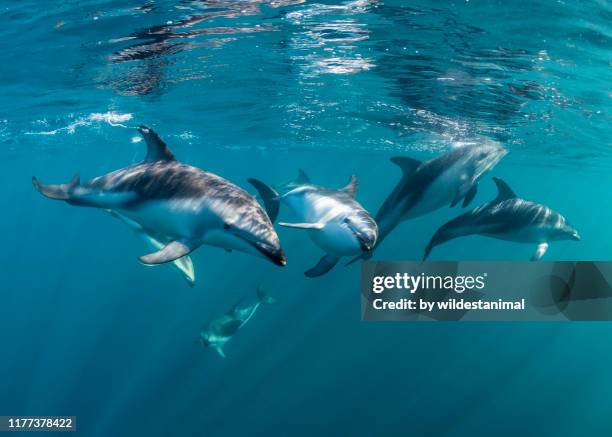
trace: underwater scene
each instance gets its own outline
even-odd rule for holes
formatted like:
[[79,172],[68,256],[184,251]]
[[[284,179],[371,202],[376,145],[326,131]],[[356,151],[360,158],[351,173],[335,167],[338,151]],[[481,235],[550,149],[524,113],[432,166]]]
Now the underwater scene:
[[537,323],[397,323],[360,321],[360,279],[363,260],[414,261],[428,260],[601,261],[612,258],[612,4],[607,1],[395,1],[219,0],[14,2],[3,0],[1,9],[0,125],[2,268],[0,415],[76,416],[76,434],[88,436],[332,436],[610,435],[612,328],[607,322]]

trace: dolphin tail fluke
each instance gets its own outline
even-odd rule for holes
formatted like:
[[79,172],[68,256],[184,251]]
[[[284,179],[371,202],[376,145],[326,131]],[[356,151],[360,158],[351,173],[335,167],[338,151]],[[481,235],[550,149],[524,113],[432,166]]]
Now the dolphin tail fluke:
[[329,271],[336,265],[339,260],[339,257],[329,254],[325,254],[319,261],[316,266],[304,272],[305,276],[312,278],[315,277],[321,276]]
[[72,194],[75,188],[79,186],[80,182],[80,179],[78,175],[75,175],[71,181],[67,184],[45,185],[41,184],[36,177],[32,177],[33,184],[38,191],[44,196],[52,199],[68,201],[72,198]]
[[271,222],[274,223],[279,213],[280,203],[278,199],[279,195],[275,190],[263,182],[253,178],[249,178],[248,181],[258,192],[264,204],[264,206],[269,217]]
[[264,304],[270,305],[278,303],[278,300],[265,291],[261,286],[258,286],[257,291],[257,297],[260,302]]

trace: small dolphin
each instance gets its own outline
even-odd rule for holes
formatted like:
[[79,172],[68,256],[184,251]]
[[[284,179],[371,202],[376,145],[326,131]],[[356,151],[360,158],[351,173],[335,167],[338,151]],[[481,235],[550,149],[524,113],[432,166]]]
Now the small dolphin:
[[498,189],[498,195],[494,200],[459,216],[440,227],[430,241],[425,251],[424,260],[428,257],[433,247],[455,238],[470,235],[482,235],[493,238],[509,241],[537,244],[537,249],[531,260],[540,260],[548,248],[549,241],[558,240],[580,240],[579,234],[567,221],[562,215],[543,205],[519,198],[502,179],[493,177]]
[[307,277],[317,277],[326,273],[336,265],[340,257],[361,254],[372,249],[376,242],[378,234],[378,228],[376,223],[369,214],[355,199],[357,188],[357,178],[352,175],[346,187],[336,190],[311,184],[306,174],[300,169],[300,175],[294,183],[286,184],[291,189],[281,196],[272,188],[260,181],[255,179],[248,180],[258,191],[273,222],[278,214],[280,203],[286,204],[298,218],[299,223],[278,223],[282,226],[307,230],[310,237],[316,245],[326,252],[317,265],[305,272]]
[[257,302],[248,306],[240,307],[242,299],[233,306],[226,314],[211,322],[207,328],[200,333],[200,341],[204,347],[212,347],[218,352],[221,357],[226,358],[223,347],[236,333],[240,329],[249,321],[261,304],[267,304],[269,305],[277,303],[277,300],[258,287],[257,292]]
[[[479,144],[463,144],[455,147],[447,153],[425,162],[406,157],[394,157],[390,160],[401,168],[404,175],[382,205],[375,217],[380,231],[377,246],[403,221],[430,213],[447,205],[453,207],[463,199],[462,207],[469,205],[476,195],[479,178],[494,167],[507,153],[506,149],[497,143],[490,141]],[[350,261],[347,266],[361,258],[367,259],[372,256],[373,250]]]
[[33,176],[33,184],[44,196],[74,205],[100,208],[111,211],[135,228],[139,228],[154,241],[157,251],[139,258],[143,264],[152,265],[176,261],[186,256],[201,245],[206,244],[230,250],[234,249],[264,257],[281,266],[287,263],[277,235],[270,220],[255,198],[239,187],[212,173],[178,162],[164,141],[151,129],[140,125],[138,129],[146,141],[147,153],[144,161],[115,171],[83,183],[76,176],[69,184],[55,185],[43,185]]

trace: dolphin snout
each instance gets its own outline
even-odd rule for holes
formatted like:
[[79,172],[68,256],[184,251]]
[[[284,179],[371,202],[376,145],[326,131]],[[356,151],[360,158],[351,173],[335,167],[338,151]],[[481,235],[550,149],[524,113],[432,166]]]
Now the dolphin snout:
[[275,264],[282,267],[286,265],[287,261],[286,257],[283,250],[281,248],[279,251],[270,258]]
[[581,238],[578,232],[576,231],[575,230],[571,236],[572,240],[579,241],[581,240]]
[[363,252],[368,252],[372,250],[375,244],[376,240],[376,235],[372,235],[368,232],[363,232],[356,229],[350,226],[349,227],[360,247]]
[[358,235],[358,240],[362,251],[367,252],[371,251],[374,245],[374,241],[366,238],[360,238]]
[[378,230],[376,224],[372,222],[366,226],[361,225],[348,219],[344,222],[348,227],[359,244],[360,248],[363,252],[370,252],[374,247],[376,243],[378,235]]
[[287,261],[284,251],[280,248],[275,248],[263,247],[259,246],[258,249],[264,256],[276,265],[283,267],[286,265]]

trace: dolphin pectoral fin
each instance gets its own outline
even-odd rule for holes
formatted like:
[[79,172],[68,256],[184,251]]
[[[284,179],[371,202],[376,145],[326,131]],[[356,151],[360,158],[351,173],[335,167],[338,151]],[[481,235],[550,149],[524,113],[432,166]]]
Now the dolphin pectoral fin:
[[462,204],[462,208],[464,208],[470,204],[475,197],[477,193],[478,188],[478,184],[479,183],[475,182],[465,196]]
[[342,191],[346,193],[352,197],[355,198],[357,192],[358,186],[358,181],[357,176],[354,175],[350,176],[348,184],[344,187],[339,190]]
[[422,262],[425,262],[429,256],[434,246],[433,242],[431,240],[430,242],[426,247],[422,260]]
[[71,181],[67,184],[45,185],[41,184],[36,177],[32,176],[32,182],[36,189],[44,196],[52,199],[70,201],[72,193],[76,187],[78,187],[80,183],[80,179],[78,175],[75,175]]
[[188,240],[173,240],[164,246],[163,248],[156,252],[140,257],[139,259],[143,264],[152,265],[160,264],[170,262],[187,255],[192,251],[199,247],[200,243],[196,243]]
[[407,157],[394,157],[390,158],[391,162],[392,162],[400,167],[404,175],[408,177],[411,176],[422,163],[422,162],[416,159],[411,158]]
[[[467,198],[470,196],[473,196],[469,200],[471,201],[475,195],[477,191],[471,192],[476,189],[474,189],[475,184],[466,181],[458,188],[456,193],[450,205],[451,208],[458,204],[460,200]],[[463,205],[466,206],[469,201]]]
[[293,223],[279,222],[279,225],[285,227],[303,229],[319,230],[324,228],[325,224],[321,223]]
[[339,260],[339,257],[329,254],[325,254],[319,261],[316,266],[304,272],[305,276],[310,277],[317,277],[322,275],[326,273],[330,270],[336,265]]
[[368,261],[371,257],[372,258],[374,250],[371,250],[367,252],[364,252],[361,254],[352,259],[345,264],[345,268],[346,267],[360,260]]
[[249,178],[248,181],[258,192],[264,204],[266,211],[271,222],[274,223],[279,213],[280,203],[278,199],[279,195],[276,191],[269,186],[263,182],[253,178]]
[[147,153],[144,162],[169,161],[174,161],[176,158],[167,145],[155,131],[145,126],[139,126],[138,129],[145,141],[147,146]]
[[360,260],[364,259],[363,254],[362,254],[355,257],[346,263],[345,266],[346,267]]
[[182,273],[184,278],[190,287],[194,287],[195,283],[195,272],[192,259],[187,255],[173,261],[174,266]]
[[216,351],[222,358],[226,358],[226,356],[221,346],[219,345],[214,345],[213,347]]
[[[152,247],[158,249],[164,248],[164,244],[159,239],[159,237],[156,238],[145,231],[140,224],[125,216],[113,210],[108,210],[110,215],[120,220],[127,225]],[[187,255],[172,261],[174,266],[182,275],[190,287],[193,287],[195,283],[195,270],[191,258]]]
[[459,193],[457,193],[455,197],[453,199],[450,204],[450,208],[452,208],[457,205],[460,200],[461,200],[462,196],[461,197]]
[[531,261],[537,261],[541,259],[543,257],[547,250],[549,246],[548,242],[543,242],[539,244],[538,245],[536,251],[533,256],[532,255]]

